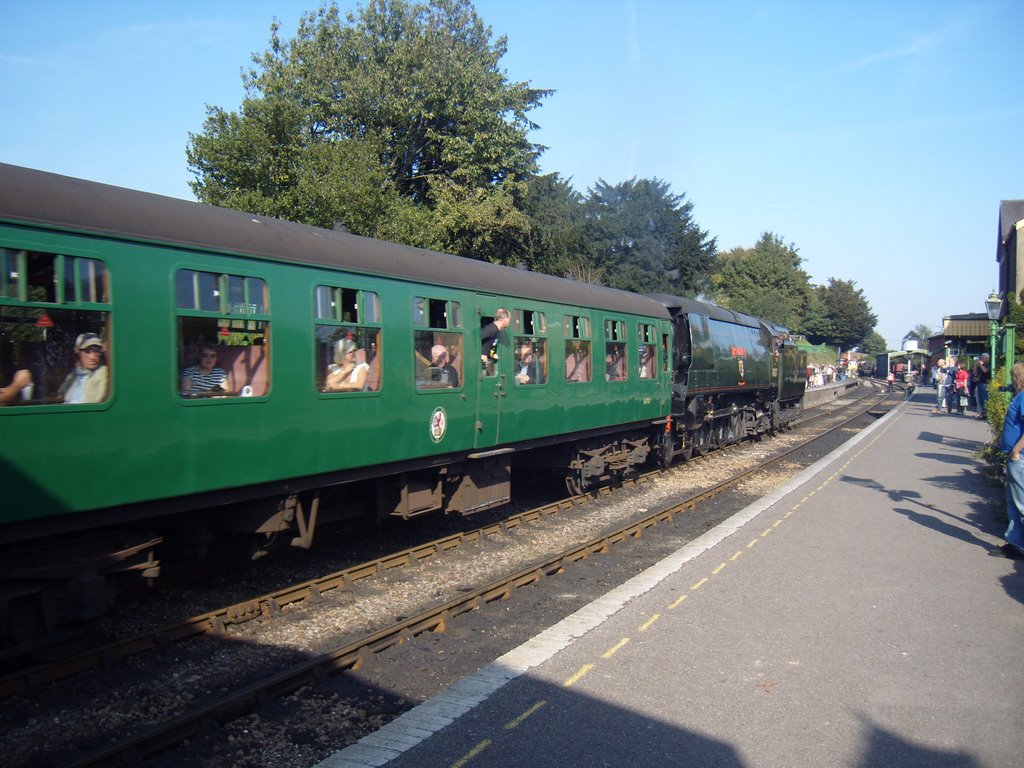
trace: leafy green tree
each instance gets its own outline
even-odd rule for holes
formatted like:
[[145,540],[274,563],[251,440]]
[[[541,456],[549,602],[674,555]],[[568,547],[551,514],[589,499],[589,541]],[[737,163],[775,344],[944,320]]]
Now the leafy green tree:
[[474,257],[509,262],[523,253],[530,223],[517,207],[542,149],[525,138],[534,126],[526,116],[549,92],[509,81],[497,65],[506,52],[506,38],[494,39],[467,0],[371,0],[358,11],[342,17],[335,2],[302,16],[294,39],[283,41],[274,22],[268,51],[253,57],[253,67],[243,75],[246,97],[240,115],[209,106],[203,134],[189,136],[188,161],[196,179],[192,186],[200,201],[239,207],[260,205],[286,218],[312,223],[343,220],[353,232],[442,248]]
[[368,140],[352,139],[313,143],[304,140],[302,113],[294,103],[279,99],[244,100],[241,115],[210,109],[205,134],[192,136],[187,159],[200,179],[192,183],[193,192],[203,202],[328,228],[340,225],[358,234],[425,247],[438,247],[442,244],[431,215],[400,194],[380,163],[378,147]]
[[829,278],[828,284],[816,286],[814,290],[816,301],[812,302],[802,329],[812,343],[825,343],[845,349],[849,349],[862,343],[875,327],[877,320],[861,290],[856,288],[855,282]]
[[714,258],[716,241],[697,226],[692,215],[693,203],[685,200],[685,195],[671,193],[669,184],[659,179],[633,179],[614,186],[600,179],[589,192],[586,202],[586,231],[593,250],[593,267],[601,276],[602,282],[612,287],[641,292],[667,292],[677,294],[695,294],[705,289],[707,276]]
[[794,329],[800,328],[812,297],[812,289],[808,275],[801,267],[802,260],[793,244],[787,246],[779,236],[766,231],[752,249],[737,248],[718,254],[712,279],[714,299],[722,306],[767,319]]
[[1006,297],[1007,305],[1007,313],[1005,318],[1005,322],[1015,327],[1015,336],[1014,355],[1015,359],[1020,360],[1024,357],[1024,305],[1020,304],[1013,293],[1008,293]]
[[859,345],[860,351],[866,354],[873,356],[887,352],[888,348],[886,340],[877,331],[873,331],[868,334],[863,343]]
[[523,210],[530,222],[530,233],[527,240],[527,252],[523,266],[537,272],[575,278],[583,282],[597,282],[600,276],[588,271],[594,266],[586,236],[584,199],[572,186],[570,182],[553,173],[534,177],[529,180],[523,203]]
[[930,327],[924,324],[918,324],[904,335],[902,341],[916,340],[922,348],[926,346],[929,338],[935,334]]

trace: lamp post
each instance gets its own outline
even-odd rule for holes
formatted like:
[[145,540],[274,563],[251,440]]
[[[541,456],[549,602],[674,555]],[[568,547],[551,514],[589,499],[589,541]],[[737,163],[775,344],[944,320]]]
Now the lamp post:
[[998,329],[998,323],[1002,302],[1000,296],[994,291],[989,294],[985,302],[987,315],[990,321],[990,348],[991,366],[996,367],[998,360],[996,354],[996,340]]
[[1002,334],[1004,375],[1004,386],[1009,386],[1011,382],[1011,371],[1015,358],[1015,344],[1016,326],[1005,322],[999,327],[1000,312],[1002,307],[1002,301],[999,295],[993,291],[986,300],[986,312],[990,320],[991,363],[994,369],[998,361],[996,354],[996,338]]

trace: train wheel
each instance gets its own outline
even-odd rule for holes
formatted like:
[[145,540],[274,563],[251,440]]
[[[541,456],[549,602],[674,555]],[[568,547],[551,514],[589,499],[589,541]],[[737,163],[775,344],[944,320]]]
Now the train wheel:
[[661,467],[666,469],[671,465],[673,458],[673,438],[671,433],[665,433],[658,442],[657,449],[657,459],[658,463]]
[[727,446],[731,441],[729,437],[729,422],[724,419],[720,419],[712,429],[712,440],[715,448],[721,448]]
[[705,456],[711,448],[711,437],[707,425],[701,427],[694,433],[693,440],[693,444],[694,452],[699,456]]
[[737,413],[732,415],[729,420],[729,442],[734,443],[739,442],[741,439],[742,415]]

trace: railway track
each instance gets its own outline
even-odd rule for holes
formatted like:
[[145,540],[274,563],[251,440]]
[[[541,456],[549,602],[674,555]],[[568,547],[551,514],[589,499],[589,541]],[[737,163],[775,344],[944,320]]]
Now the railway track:
[[[673,504],[519,568],[435,606],[309,658],[256,683],[252,683],[133,734],[124,739],[66,762],[70,765],[118,764],[135,756],[153,753],[198,734],[213,723],[220,724],[264,706],[268,700],[320,682],[344,670],[358,670],[372,656],[423,633],[444,631],[454,617],[507,597],[522,587],[532,585],[621,542],[640,538],[648,529],[670,521],[765,469],[761,463]],[[258,618],[273,617],[302,602],[315,604],[331,592],[347,590],[370,579],[385,579],[395,569],[417,565],[468,544],[484,541],[519,529],[532,522],[609,495],[610,488],[555,502],[491,525],[430,542],[329,575],[109,645],[72,660],[43,666],[0,680],[0,692],[9,697],[36,690],[44,683],[150,650],[165,649],[186,638],[201,635],[225,638],[232,628]],[[816,435],[773,456],[772,462],[784,462],[821,436]],[[874,400],[844,419],[846,424],[875,407],[882,401]],[[805,426],[815,420],[835,418],[833,410],[803,420]],[[643,484],[660,474],[654,473],[634,479],[633,484]]]
[[[83,672],[108,666],[117,661],[143,653],[165,650],[175,644],[202,635],[222,636],[232,628],[257,619],[272,619],[288,608],[307,601],[315,602],[331,591],[350,589],[358,583],[384,576],[395,569],[418,564],[468,544],[475,544],[582,505],[613,493],[616,487],[627,487],[646,482],[666,472],[685,471],[703,461],[714,460],[715,452],[704,456],[695,456],[687,462],[666,470],[656,469],[627,479],[617,486],[607,486],[551,502],[471,530],[459,532],[378,557],[350,567],[175,622],[81,651],[67,658],[28,667],[0,677],[0,699],[29,693],[44,684]],[[832,415],[838,408],[831,403],[802,418],[798,426],[804,428]],[[725,447],[726,451],[742,448],[743,442]]]

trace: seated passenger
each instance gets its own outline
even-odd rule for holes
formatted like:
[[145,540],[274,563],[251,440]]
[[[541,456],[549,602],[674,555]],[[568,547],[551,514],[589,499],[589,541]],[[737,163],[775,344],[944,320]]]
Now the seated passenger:
[[197,364],[184,369],[181,374],[180,383],[180,389],[182,394],[206,392],[225,392],[234,390],[230,384],[228,374],[224,369],[217,365],[218,353],[216,345],[205,343],[200,346]]
[[75,369],[70,372],[58,389],[58,394],[65,403],[77,404],[101,402],[106,399],[108,380],[108,368],[102,364],[103,343],[99,336],[93,333],[82,333],[76,338],[75,347],[77,362]]
[[623,365],[623,353],[616,347],[609,351],[605,358],[606,370],[606,380],[611,381],[620,381],[625,379],[625,373]]
[[334,363],[329,365],[324,387],[325,391],[361,391],[365,389],[370,366],[365,362],[357,362],[357,355],[358,348],[354,340],[345,338],[337,341],[335,345]]
[[648,344],[641,344],[640,349],[640,368],[639,372],[640,378],[654,378],[653,346]]
[[20,393],[25,392],[25,398],[30,400],[31,394],[32,376],[29,370],[22,369],[15,372],[11,384],[6,387],[0,388],[0,405],[6,405],[15,401]]
[[525,343],[520,346],[516,356],[516,368],[515,381],[519,384],[539,384],[544,383],[541,369],[536,357],[533,345],[529,343]]
[[455,388],[459,386],[459,378],[458,373],[454,366],[451,364],[449,352],[444,345],[439,344],[433,346],[431,352],[432,359],[429,367],[437,370],[439,375],[439,382],[444,386]]

